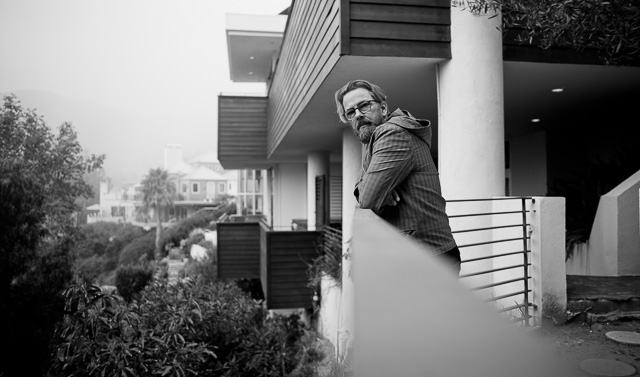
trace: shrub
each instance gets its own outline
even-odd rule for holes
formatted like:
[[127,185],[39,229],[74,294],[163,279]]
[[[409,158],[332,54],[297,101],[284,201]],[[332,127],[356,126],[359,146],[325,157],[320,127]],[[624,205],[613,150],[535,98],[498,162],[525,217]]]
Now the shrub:
[[123,297],[127,302],[131,302],[132,298],[146,287],[153,278],[153,271],[150,267],[141,265],[128,265],[119,267],[116,271],[115,283],[119,295]]
[[295,370],[302,370],[300,363],[318,359],[317,351],[308,345],[317,337],[309,335],[296,316],[268,318],[265,309],[246,296],[232,283],[205,284],[202,279],[192,279],[171,284],[157,280],[128,305],[114,296],[102,293],[99,288],[78,281],[65,292],[67,314],[57,329],[49,376],[82,375],[86,376],[115,375],[123,376],[152,375],[190,376],[201,375],[230,376],[286,376]]
[[154,260],[155,242],[155,236],[154,232],[148,232],[142,236],[134,239],[121,251],[119,258],[119,265],[124,265],[135,264],[146,261]]
[[165,250],[167,245],[171,244],[175,245],[179,245],[182,240],[188,238],[190,233],[193,229],[200,228],[214,230],[216,225],[215,222],[220,216],[226,212],[235,211],[235,204],[226,204],[228,205],[223,205],[213,210],[205,210],[198,212],[187,218],[182,220],[170,228],[163,231],[161,236],[160,245],[162,250]]

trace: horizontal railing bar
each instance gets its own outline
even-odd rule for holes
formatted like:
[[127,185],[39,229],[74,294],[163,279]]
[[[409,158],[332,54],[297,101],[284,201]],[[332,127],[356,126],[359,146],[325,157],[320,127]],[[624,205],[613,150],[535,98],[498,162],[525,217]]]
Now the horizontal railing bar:
[[[522,254],[525,253],[522,251],[517,251],[513,252],[505,253],[481,257],[474,258],[463,260],[461,260],[461,263],[464,263],[476,261],[489,259],[507,256]],[[526,252],[530,253],[530,250],[526,250]]]
[[[462,230],[452,231],[452,233],[459,233],[477,231],[489,230],[505,228],[514,227],[521,227],[523,226],[522,222],[517,224],[509,225],[497,226],[481,228],[475,228]],[[531,224],[524,224],[528,226]]]
[[[472,288],[471,291],[475,291],[488,288],[494,287],[511,283],[519,281],[524,281],[525,279],[523,276],[522,278],[518,278],[499,282],[482,286]],[[526,278],[530,280],[530,277]]]
[[506,298],[516,296],[522,294],[524,295],[532,291],[530,290],[524,290],[516,292],[500,296],[494,297],[493,298],[484,300],[484,302],[488,302],[497,301]]
[[494,215],[507,214],[520,214],[524,212],[526,213],[531,212],[527,210],[525,211],[519,210],[517,211],[509,211],[495,212],[477,213],[469,214],[455,215],[451,215],[447,217],[452,218],[469,217],[476,216]]
[[446,202],[465,202],[470,201],[468,202],[479,201],[483,201],[512,200],[533,199],[533,197],[529,196],[524,196],[520,197],[512,197],[492,198],[468,199],[462,199],[446,200]]
[[[502,309],[496,311],[497,313],[501,313],[512,310],[520,308],[525,307],[524,303],[520,304],[517,304],[506,308],[502,308]],[[536,306],[534,304],[530,303],[527,305],[527,309],[530,308],[534,308],[535,310]]]
[[[480,275],[489,273],[494,272],[506,270],[516,268],[525,267],[524,263],[519,265],[517,265],[488,270],[469,274],[461,274],[458,278],[463,278]],[[526,265],[528,267],[532,265],[529,263]]]
[[505,239],[500,240],[496,240],[478,243],[459,245],[458,248],[461,248],[475,246],[490,244],[494,244],[496,243],[513,241],[526,240],[530,239],[530,237],[519,237],[515,238]]

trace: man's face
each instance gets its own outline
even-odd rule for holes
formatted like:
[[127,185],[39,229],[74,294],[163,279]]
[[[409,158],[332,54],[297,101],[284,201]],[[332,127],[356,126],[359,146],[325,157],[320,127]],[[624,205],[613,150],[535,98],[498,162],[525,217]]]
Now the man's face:
[[[363,114],[360,110],[355,110],[355,117],[349,121],[352,129],[355,134],[363,144],[367,144],[370,140],[376,127],[382,124],[386,115],[386,103],[369,102],[371,108]],[[358,88],[346,93],[343,99],[343,106],[346,111],[361,106],[369,101],[373,101],[373,97],[369,91],[363,88]]]

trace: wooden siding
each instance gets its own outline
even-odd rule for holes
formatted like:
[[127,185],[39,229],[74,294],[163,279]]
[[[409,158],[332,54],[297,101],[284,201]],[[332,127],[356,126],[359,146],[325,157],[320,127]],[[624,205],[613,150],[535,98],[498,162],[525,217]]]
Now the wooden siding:
[[309,279],[307,272],[308,267],[319,254],[317,248],[321,235],[320,231],[294,231],[290,232],[270,231],[263,227],[262,232],[261,258],[263,262],[261,267],[261,279],[265,292],[267,308],[272,309],[307,308],[312,306],[313,291],[307,286]]
[[218,278],[223,279],[254,278],[260,277],[260,224],[256,222],[223,222],[217,224],[217,248]]
[[398,0],[394,1],[358,0],[349,0],[349,9],[348,38],[349,45],[348,50],[350,55],[440,58],[451,59],[450,46],[450,1],[434,0]]
[[268,116],[267,157],[274,152],[297,118],[337,63],[341,55],[450,58],[450,0],[319,0],[315,1],[297,1],[292,8],[273,80],[270,84]]
[[306,106],[321,84],[331,71],[339,58],[340,28],[340,20],[339,16],[340,0],[324,0],[322,1],[296,1],[292,9],[279,58],[277,69],[270,87],[269,116],[269,131],[267,141],[267,156],[273,153],[300,113]]
[[220,96],[218,102],[218,157],[221,163],[236,161],[261,160],[266,160],[267,118],[267,108],[268,98],[261,97]]

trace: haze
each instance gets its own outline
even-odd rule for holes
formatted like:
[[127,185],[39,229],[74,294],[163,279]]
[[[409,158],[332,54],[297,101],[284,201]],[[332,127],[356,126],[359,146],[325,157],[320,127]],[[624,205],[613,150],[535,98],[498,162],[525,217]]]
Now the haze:
[[290,5],[291,0],[236,0],[232,1],[178,0],[95,1],[79,0],[0,0],[0,94],[15,93],[24,107],[34,108],[54,130],[64,121],[70,121],[78,133],[80,142],[86,153],[107,154],[105,165],[106,174],[115,182],[137,182],[151,168],[162,167],[164,144],[181,144],[187,159],[217,148],[217,98],[220,93],[265,93],[265,84],[238,84],[230,82],[225,31],[225,13],[277,15]]

